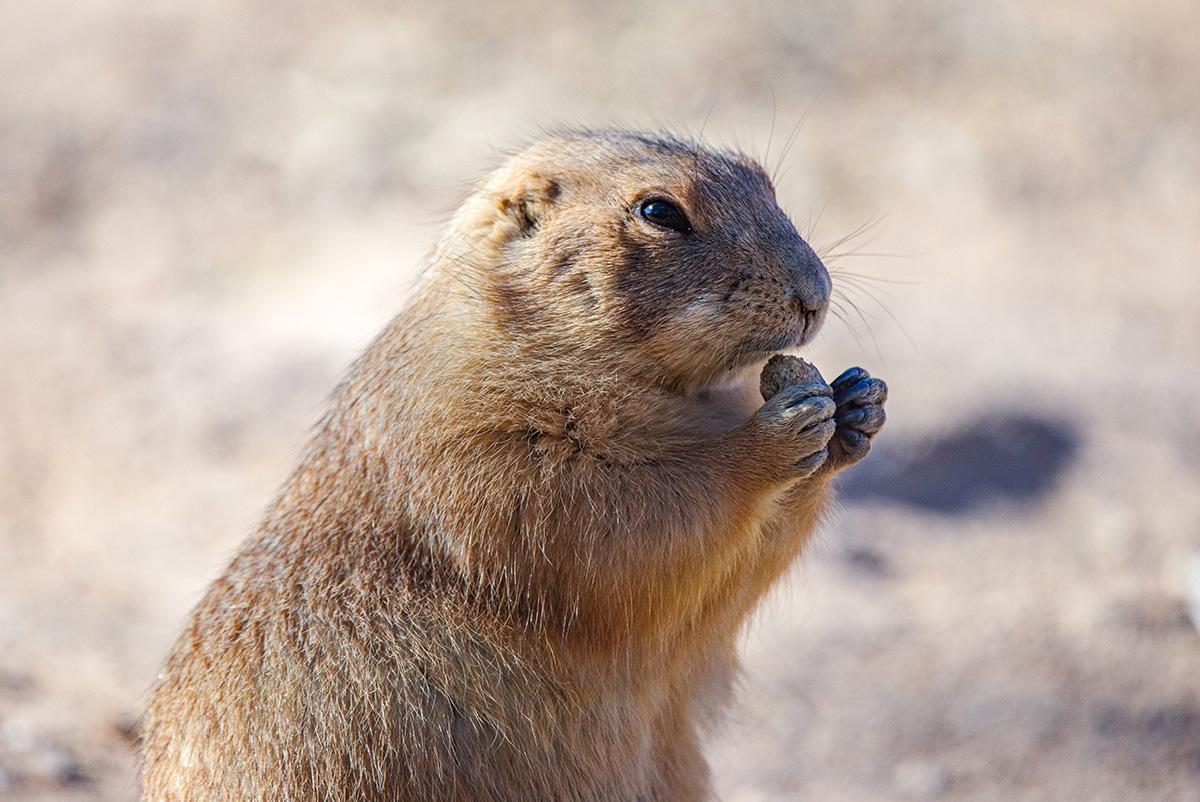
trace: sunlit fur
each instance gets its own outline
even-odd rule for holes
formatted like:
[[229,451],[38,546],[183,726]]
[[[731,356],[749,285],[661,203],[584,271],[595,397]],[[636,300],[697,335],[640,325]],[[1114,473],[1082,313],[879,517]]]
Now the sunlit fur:
[[[540,142],[510,159],[468,198],[447,227],[422,286],[347,374],[300,463],[258,529],[196,608],[165,664],[144,723],[143,791],[150,800],[698,800],[711,794],[698,738],[725,704],[736,669],[735,637],[751,610],[799,552],[823,507],[829,470],[797,481],[779,472],[793,455],[747,422],[756,408],[757,369],[771,352],[797,345],[819,326],[829,294],[829,276],[777,205],[767,175],[749,159],[676,140],[618,132],[569,132]],[[637,203],[651,194],[672,197],[695,226],[690,236],[659,229],[637,215]]]

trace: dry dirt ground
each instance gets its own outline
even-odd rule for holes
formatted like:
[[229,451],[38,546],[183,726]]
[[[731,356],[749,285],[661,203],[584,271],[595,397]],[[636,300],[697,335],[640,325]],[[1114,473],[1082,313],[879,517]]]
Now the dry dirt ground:
[[[0,797],[34,800],[133,799],[133,734],[145,691],[178,624],[281,481],[339,372],[399,305],[446,212],[502,149],[557,121],[671,126],[778,159],[804,109],[813,106],[784,160],[779,193],[816,244],[832,248],[845,321],[832,320],[811,355],[828,372],[860,363],[891,382],[890,423],[873,457],[844,482],[842,509],[748,633],[741,706],[710,749],[727,800],[1200,800],[1200,640],[1187,606],[1200,596],[1200,17],[1196,4],[1163,0],[1073,2],[549,3],[211,3],[48,0],[0,4],[0,595]],[[836,240],[882,215],[883,222],[840,246]]]

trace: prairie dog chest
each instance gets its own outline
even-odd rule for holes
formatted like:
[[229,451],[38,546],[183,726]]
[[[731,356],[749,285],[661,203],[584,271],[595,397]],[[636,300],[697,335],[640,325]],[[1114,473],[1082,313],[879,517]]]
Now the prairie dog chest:
[[758,389],[758,365],[748,370],[740,371],[723,380],[704,386],[688,397],[689,417],[697,428],[697,433],[710,436],[726,432],[745,423],[762,404]]

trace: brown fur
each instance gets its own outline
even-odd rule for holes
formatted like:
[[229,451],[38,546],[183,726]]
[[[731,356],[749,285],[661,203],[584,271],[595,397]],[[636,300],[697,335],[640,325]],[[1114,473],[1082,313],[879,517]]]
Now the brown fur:
[[[832,401],[802,403],[806,429],[778,404],[757,408],[757,369],[771,352],[799,344],[819,326],[830,288],[826,271],[777,205],[768,176],[746,157],[672,139],[617,132],[572,132],[540,142],[510,160],[467,200],[447,228],[422,287],[349,372],[302,460],[259,529],[200,603],[166,661],[145,721],[142,785],[147,800],[699,800],[712,794],[698,737],[730,694],[738,628],[800,550],[825,504]],[[689,236],[658,229],[636,213],[647,194],[674,198],[696,228]]]

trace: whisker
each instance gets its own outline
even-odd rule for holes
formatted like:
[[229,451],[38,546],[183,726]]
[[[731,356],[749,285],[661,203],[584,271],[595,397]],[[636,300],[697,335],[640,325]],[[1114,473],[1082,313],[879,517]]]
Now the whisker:
[[762,161],[765,165],[770,160],[770,152],[773,141],[774,133],[776,125],[777,109],[777,102],[773,86],[768,86],[772,101],[772,115],[769,135],[765,153]]
[[793,127],[786,141],[774,168],[771,173],[772,183],[778,183],[779,171],[783,164],[803,124],[828,85],[828,83],[821,88],[810,102],[795,125]]
[[698,144],[703,138],[705,130],[712,114],[719,99],[719,95],[715,95],[711,103],[703,121],[696,140]]
[[824,258],[828,260],[856,257],[884,258],[905,259],[911,259],[916,257],[911,254],[894,253],[884,252],[871,252],[860,250],[831,253]]
[[848,295],[842,294],[840,298],[849,305],[857,315],[864,325],[873,342],[874,349],[881,361],[885,361],[877,339],[868,319],[858,304],[852,299]]
[[[824,254],[834,252],[838,248],[850,242],[871,232],[886,220],[887,214],[885,213],[868,221],[832,243],[828,244],[817,249],[817,253],[824,260]],[[879,230],[862,246],[865,247],[873,243],[883,233]]]
[[881,276],[871,273],[864,273],[856,271],[847,270],[841,267],[832,267],[827,270],[831,276],[847,277],[874,283],[896,284],[903,285],[915,285],[921,283],[915,280],[899,279]]
[[905,327],[891,310],[870,288],[860,285],[851,285],[853,289],[863,293],[868,298],[876,304],[892,321],[903,334],[914,352],[920,352],[914,340]]
[[893,297],[893,293],[887,289],[876,287],[860,282],[857,278],[842,276],[837,276],[837,283],[846,288],[868,293],[869,290],[873,289],[888,297]]
[[812,237],[824,214],[829,202],[828,197],[823,203],[814,221],[812,217],[810,209],[810,214],[808,230],[804,240],[811,241]]
[[830,304],[830,313],[841,322],[845,325],[860,350],[864,347],[857,331],[847,315],[844,308],[837,299],[831,299]]

